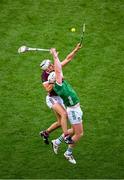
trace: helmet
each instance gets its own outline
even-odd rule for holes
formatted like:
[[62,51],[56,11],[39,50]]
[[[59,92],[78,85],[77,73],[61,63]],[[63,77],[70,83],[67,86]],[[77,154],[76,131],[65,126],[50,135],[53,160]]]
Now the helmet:
[[40,65],[40,66],[42,70],[46,70],[49,66],[51,63],[51,61],[49,60],[43,60]]
[[54,83],[56,78],[55,77],[55,72],[54,71],[50,73],[48,77],[48,82],[50,83]]

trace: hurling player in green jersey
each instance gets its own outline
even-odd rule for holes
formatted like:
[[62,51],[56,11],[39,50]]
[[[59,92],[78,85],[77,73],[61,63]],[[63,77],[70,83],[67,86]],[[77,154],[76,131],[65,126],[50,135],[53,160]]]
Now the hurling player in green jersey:
[[[76,165],[76,161],[72,155],[72,151],[75,144],[81,138],[83,134],[83,128],[82,119],[83,113],[80,107],[79,99],[76,93],[69,83],[63,79],[63,76],[61,64],[58,57],[58,52],[57,54],[56,49],[52,48],[51,50],[51,54],[53,55],[54,60],[54,64],[55,72],[53,72],[49,75],[48,80],[50,83],[54,83],[53,86],[54,91],[62,98],[66,107],[68,118],[72,126],[72,128],[68,130],[68,132],[71,136],[72,134],[72,139],[74,143],[68,145],[68,148],[64,154],[65,158],[71,163]],[[63,137],[63,133],[60,137],[54,140],[52,140],[52,146],[55,154],[59,153],[58,152],[58,149],[62,141],[64,136]]]

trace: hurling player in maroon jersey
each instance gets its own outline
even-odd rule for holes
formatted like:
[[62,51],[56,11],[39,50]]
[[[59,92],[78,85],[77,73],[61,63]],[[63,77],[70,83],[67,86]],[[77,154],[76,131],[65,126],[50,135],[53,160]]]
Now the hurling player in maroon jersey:
[[[63,101],[55,92],[52,88],[53,85],[48,83],[48,77],[50,73],[50,72],[54,71],[54,66],[51,62],[51,61],[47,59],[43,61],[42,61],[40,65],[41,69],[43,70],[41,75],[41,79],[43,87],[44,87],[48,94],[47,93],[46,99],[46,103],[49,108],[52,109],[55,114],[56,118],[56,121],[52,124],[47,129],[40,132],[41,137],[43,137],[44,142],[47,144],[49,144],[49,139],[48,141],[49,135],[53,130],[54,130],[61,126],[64,134],[65,134],[66,140],[68,135],[67,126],[67,114]],[[67,56],[61,63],[62,67],[63,67],[71,61],[77,52],[81,47],[80,43],[78,43],[71,53],[67,55]]]

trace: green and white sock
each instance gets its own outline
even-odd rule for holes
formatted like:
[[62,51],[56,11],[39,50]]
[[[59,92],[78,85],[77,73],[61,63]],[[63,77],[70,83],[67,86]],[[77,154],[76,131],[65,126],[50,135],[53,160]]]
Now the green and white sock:
[[73,148],[69,147],[68,148],[66,151],[66,154],[69,155],[71,155],[73,150]]
[[57,145],[60,145],[64,139],[64,135],[63,134],[58,138],[57,138],[55,142],[56,142]]

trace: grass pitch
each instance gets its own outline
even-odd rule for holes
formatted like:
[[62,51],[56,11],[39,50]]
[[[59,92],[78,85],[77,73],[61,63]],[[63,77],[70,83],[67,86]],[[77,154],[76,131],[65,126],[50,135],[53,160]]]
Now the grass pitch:
[[[0,179],[95,179],[120,179],[124,178],[124,144],[124,135],[123,90],[124,92],[123,83],[124,72],[123,53],[123,2],[120,0],[116,1],[84,0],[50,0],[39,0],[35,1],[31,0],[1,0],[0,4],[0,96]],[[59,52],[59,56],[61,60],[69,53],[80,39],[80,25],[85,22],[86,26],[85,41],[84,46],[69,65],[64,70],[65,77],[72,85],[77,92],[80,98],[82,108],[84,112],[84,136],[78,144],[74,151],[74,155],[77,161],[77,165],[73,165],[66,161],[63,156],[66,146],[64,143],[61,147],[60,152],[56,157],[53,153],[50,146],[46,146],[39,137],[39,131],[50,125],[55,120],[53,114],[47,107],[45,103],[45,97],[46,93],[41,86],[39,63],[45,58],[51,58],[51,55],[45,52],[32,52],[20,55],[17,53],[17,49],[22,45],[45,48],[56,47]],[[60,129],[51,134],[51,139],[55,138],[61,133]],[[74,27],[77,31],[73,33],[70,31]]]

